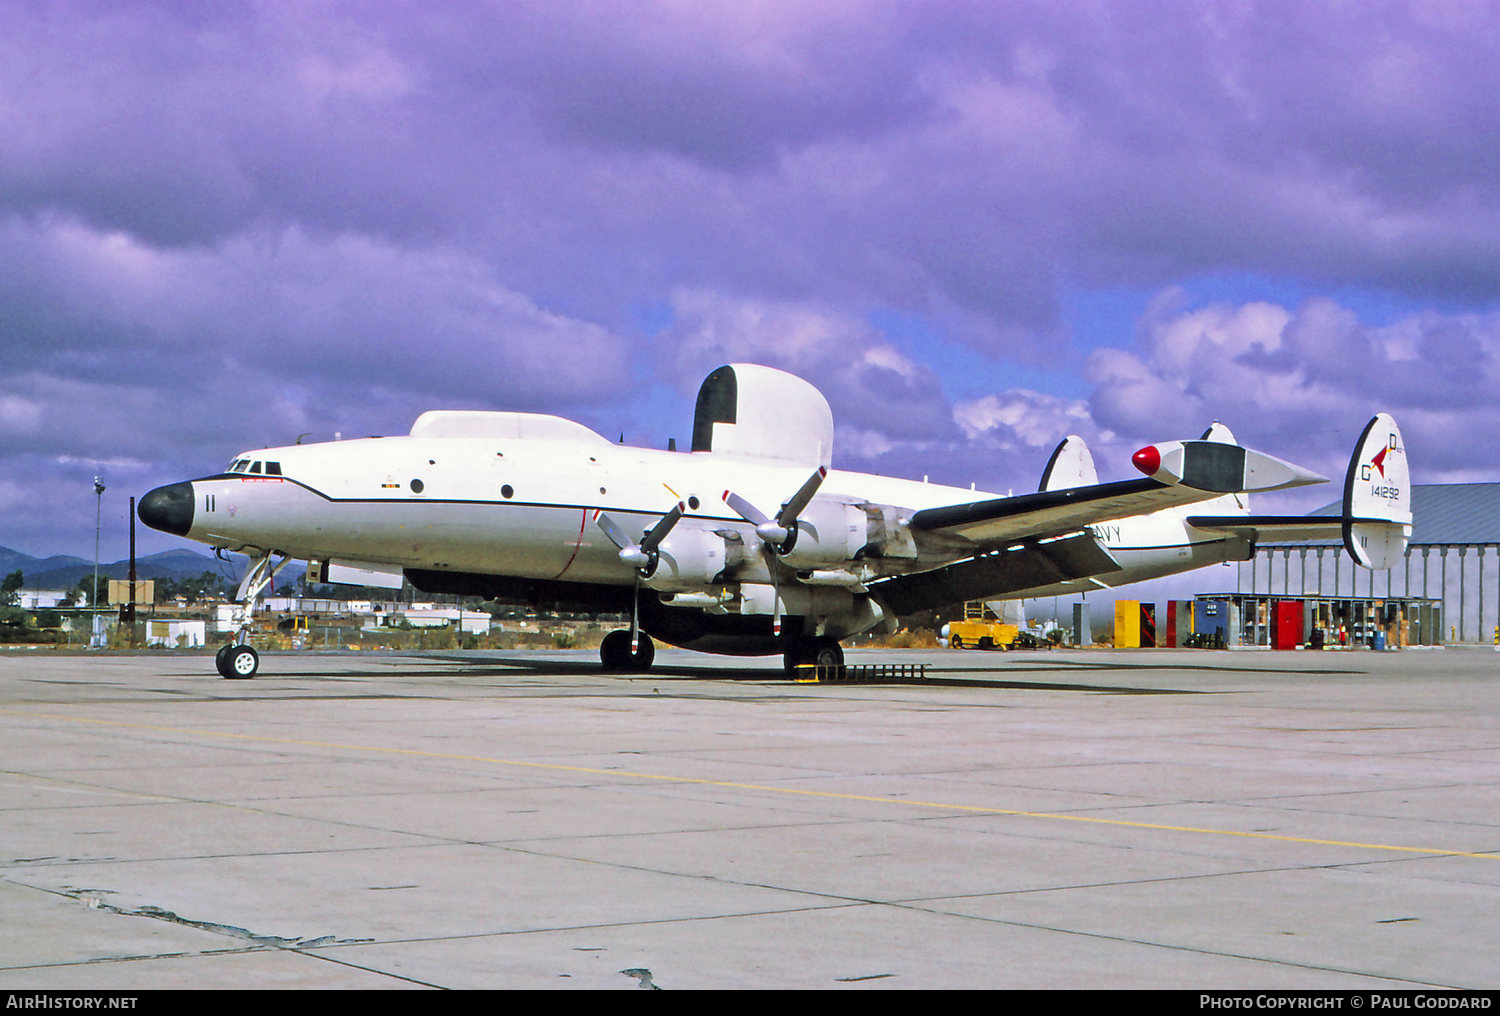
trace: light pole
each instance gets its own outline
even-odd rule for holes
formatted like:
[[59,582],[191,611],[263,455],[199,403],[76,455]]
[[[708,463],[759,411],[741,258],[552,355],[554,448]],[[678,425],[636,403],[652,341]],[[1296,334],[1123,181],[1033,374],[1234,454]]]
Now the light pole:
[[106,488],[97,475],[94,479],[94,490],[96,494],[96,539],[93,586],[90,595],[91,614],[95,621],[94,627],[97,627],[98,609],[98,582],[100,535],[102,511],[102,496]]

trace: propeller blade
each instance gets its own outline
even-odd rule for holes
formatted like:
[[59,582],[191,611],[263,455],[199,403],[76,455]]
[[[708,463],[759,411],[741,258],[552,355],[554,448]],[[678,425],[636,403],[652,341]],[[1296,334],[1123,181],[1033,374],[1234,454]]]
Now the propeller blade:
[[776,523],[743,497],[730,491],[725,491],[723,497],[726,504],[746,521],[754,525],[759,536],[765,541],[772,544],[779,544],[785,541],[789,534],[787,528]]
[[605,534],[619,549],[619,558],[639,570],[644,570],[650,566],[651,556],[630,540],[624,529],[610,517],[601,511],[596,511],[594,517],[596,523]]
[[776,523],[784,528],[790,528],[814,497],[827,474],[827,467],[821,465],[782,507],[775,519]]
[[599,527],[611,541],[622,551],[634,545],[632,541],[621,527],[612,518],[597,509],[594,514],[594,520]]
[[726,490],[722,496],[727,505],[744,519],[753,525],[758,526],[770,521],[769,517],[744,498],[734,492]]
[[798,518],[815,496],[828,472],[827,466],[820,466],[783,505],[774,519],[767,517],[749,501],[734,492],[726,490],[722,498],[730,508],[755,527],[757,534],[781,553],[789,553]]
[[639,543],[633,542],[621,525],[601,510],[595,510],[594,521],[610,540],[618,547],[621,560],[648,574],[654,570],[658,547],[685,513],[685,505],[679,503],[643,535]]
[[649,555],[654,553],[660,544],[680,520],[685,512],[686,506],[680,501],[671,511],[654,525],[643,537],[640,544],[640,549]]

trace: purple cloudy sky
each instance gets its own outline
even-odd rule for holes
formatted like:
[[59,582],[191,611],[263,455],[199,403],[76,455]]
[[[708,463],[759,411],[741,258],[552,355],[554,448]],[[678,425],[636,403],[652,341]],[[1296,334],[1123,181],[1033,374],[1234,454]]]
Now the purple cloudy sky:
[[[0,12],[0,544],[31,553],[92,554],[95,474],[106,481],[104,558],[124,555],[127,496],[220,468],[243,447],[405,431],[424,408],[514,408],[560,413],[637,444],[688,440],[693,396],[704,373],[726,360],[761,361],[806,375],[829,395],[839,426],[835,465],[1000,489],[1031,490],[1053,444],[1070,431],[1090,439],[1104,479],[1125,478],[1134,448],[1225,420],[1242,441],[1336,476],[1360,427],[1378,409],[1398,416],[1421,483],[1495,478],[1500,463],[1500,12],[1493,3],[1123,2],[766,2],[98,3],[19,1]],[[143,532],[144,552],[183,543]],[[1327,487],[1298,502],[1308,509],[1337,496]]]

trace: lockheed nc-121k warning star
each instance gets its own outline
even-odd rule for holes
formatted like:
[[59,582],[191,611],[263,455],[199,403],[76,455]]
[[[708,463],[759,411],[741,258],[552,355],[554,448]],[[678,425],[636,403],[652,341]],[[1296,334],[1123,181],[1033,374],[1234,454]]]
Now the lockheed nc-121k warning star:
[[506,601],[630,615],[630,628],[609,633],[600,650],[605,669],[644,669],[654,657],[653,638],[698,651],[745,655],[782,654],[787,665],[842,662],[839,640],[870,630],[893,630],[898,616],[963,601],[1080,593],[1249,557],[1258,539],[1340,539],[1360,564],[1379,569],[1403,552],[1411,523],[1408,463],[1397,425],[1384,413],[1370,420],[1354,450],[1340,516],[1254,516],[1243,495],[1324,481],[1289,462],[1239,446],[1218,423],[1199,438],[1143,447],[1132,461],[1146,476],[1101,484],[1084,441],[1070,436],[1056,448],[1037,492],[1011,496],[831,469],[834,424],[826,398],[807,381],[765,366],[733,364],[710,373],[698,393],[690,452],[652,450],[613,443],[578,423],[553,416],[513,412],[438,411],[422,414],[408,435],[245,451],[222,473],[156,488],[140,500],[139,517],[154,528],[253,557],[235,598],[241,605],[240,634],[218,654],[218,668],[225,677],[251,677],[260,663],[246,639],[251,608],[283,564],[305,558],[312,579],[470,595]]

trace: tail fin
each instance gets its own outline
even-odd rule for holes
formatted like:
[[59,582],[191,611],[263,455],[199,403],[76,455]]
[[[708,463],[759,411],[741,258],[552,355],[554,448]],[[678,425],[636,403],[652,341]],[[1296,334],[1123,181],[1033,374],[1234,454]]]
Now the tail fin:
[[1209,441],[1233,445],[1238,443],[1229,428],[1221,422],[1216,420],[1208,427],[1200,437],[1200,440]]
[[1343,541],[1350,554],[1365,567],[1380,569],[1388,567],[1405,552],[1412,522],[1410,472],[1402,435],[1394,420],[1388,414],[1379,413],[1367,424],[1351,458],[1346,476],[1343,509]]
[[1327,516],[1191,515],[1185,521],[1194,528],[1236,534],[1250,543],[1341,540],[1359,565],[1376,570],[1390,568],[1405,552],[1412,525],[1410,478],[1404,443],[1398,427],[1390,416],[1381,412],[1367,424],[1349,462],[1340,514]]
[[1038,490],[1042,492],[1095,485],[1099,482],[1091,453],[1084,439],[1076,435],[1069,435],[1055,449],[1042,475]]

